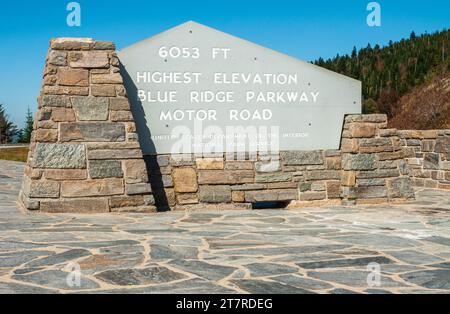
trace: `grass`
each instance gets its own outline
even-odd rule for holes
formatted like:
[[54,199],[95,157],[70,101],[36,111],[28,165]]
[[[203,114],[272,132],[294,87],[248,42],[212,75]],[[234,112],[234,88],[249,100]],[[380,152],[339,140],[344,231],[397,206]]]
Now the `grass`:
[[0,147],[0,160],[5,160],[16,161],[25,162],[27,161],[28,151],[28,147],[12,147],[10,148]]

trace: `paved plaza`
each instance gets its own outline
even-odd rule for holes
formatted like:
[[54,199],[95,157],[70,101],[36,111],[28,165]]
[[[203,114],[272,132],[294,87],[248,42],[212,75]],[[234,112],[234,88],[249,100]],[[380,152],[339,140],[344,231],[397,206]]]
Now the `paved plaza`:
[[0,293],[199,293],[446,293],[450,292],[450,192],[429,189],[417,190],[417,200],[404,204],[348,207],[336,206],[282,210],[176,212],[153,214],[44,214],[21,211],[16,204],[21,182],[24,164],[15,162],[0,161]]

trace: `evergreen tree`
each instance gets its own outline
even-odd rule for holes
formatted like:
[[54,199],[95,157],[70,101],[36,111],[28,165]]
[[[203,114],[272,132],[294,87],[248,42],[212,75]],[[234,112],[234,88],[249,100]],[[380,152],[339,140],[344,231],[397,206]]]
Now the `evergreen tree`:
[[5,111],[3,104],[0,104],[0,144],[5,144],[12,143],[18,131],[16,125],[10,121],[8,116]]
[[28,107],[26,117],[25,126],[21,131],[20,129],[19,142],[22,143],[30,143],[31,137],[33,131],[34,121],[32,113]]

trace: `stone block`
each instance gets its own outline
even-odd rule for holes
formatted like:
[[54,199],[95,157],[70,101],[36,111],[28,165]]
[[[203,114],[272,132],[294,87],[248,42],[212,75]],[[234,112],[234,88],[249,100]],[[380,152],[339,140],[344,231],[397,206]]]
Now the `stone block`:
[[130,122],[134,121],[133,115],[132,115],[131,111],[125,111],[119,110],[121,111],[111,111],[110,114],[110,120],[116,122]]
[[325,181],[317,181],[315,182],[311,182],[311,190],[314,191],[324,191],[326,190]]
[[67,64],[67,52],[64,51],[50,50],[48,54],[48,64],[54,65],[57,66],[66,66]]
[[81,185],[79,181],[63,181],[61,184],[61,196],[71,198],[82,197],[108,196],[124,194],[124,186],[123,179],[115,178],[110,178],[108,179],[101,179],[85,180]]
[[34,167],[39,168],[62,169],[82,169],[86,168],[86,152],[85,145],[52,144],[38,144],[35,151],[34,155],[33,162]]
[[255,165],[256,171],[260,173],[269,173],[281,171],[281,161],[279,160],[270,160],[272,161],[256,162]]
[[372,123],[354,123],[350,124],[349,129],[351,137],[356,138],[371,138],[375,136],[376,132],[376,125]]
[[255,179],[256,184],[257,183],[270,183],[281,182],[292,181],[292,174],[290,173],[274,173],[272,174],[258,174]]
[[329,180],[340,180],[341,176],[341,172],[340,171],[332,170],[316,170],[314,171],[307,171],[306,174],[305,179],[308,181]]
[[129,159],[131,160],[126,160],[123,162],[125,174],[125,179],[126,183],[147,183],[148,181],[148,175],[145,161],[143,159],[139,159],[133,160]]
[[401,177],[399,178],[391,179],[387,180],[387,183],[389,198],[400,198],[411,199],[415,197],[415,194],[412,186],[412,182],[410,178],[408,177]]
[[89,94],[89,87],[68,86],[44,86],[42,89],[43,94],[50,95],[66,95],[70,96],[71,95],[88,96]]
[[359,154],[355,155],[351,154],[344,154],[342,163],[343,165],[343,169],[346,170],[372,170],[376,169],[376,158],[375,154]]
[[89,86],[89,72],[90,71],[81,69],[59,68],[57,74],[57,81],[59,85],[68,86],[80,86],[85,87]]
[[354,186],[356,183],[356,172],[352,171],[343,171],[342,174],[341,180],[341,184],[344,186]]
[[254,171],[250,170],[200,170],[198,173],[198,184],[238,184],[253,183],[254,179]]
[[142,153],[140,149],[127,149],[123,148],[125,149],[107,149],[89,150],[88,153],[88,158],[91,160],[115,159],[134,159],[143,158]]
[[94,84],[123,84],[123,80],[121,74],[119,73],[109,73],[107,74],[92,74],[91,79],[91,83]]
[[184,193],[182,194],[178,194],[176,195],[177,203],[181,205],[197,204],[199,203],[199,199],[197,194],[195,193]]
[[84,68],[88,69],[95,68],[109,68],[109,59],[107,51],[78,51],[76,52],[70,52],[68,58],[70,67],[75,68]]
[[75,115],[73,109],[68,108],[64,108],[54,107],[56,108],[52,108],[51,115],[51,119],[55,122],[74,122],[75,120]]
[[357,182],[358,186],[365,186],[363,187],[370,186],[385,186],[386,182],[387,181],[383,178],[374,178],[372,179],[358,179]]
[[434,151],[437,153],[445,154],[449,160],[450,158],[450,136],[446,136],[444,137],[439,137],[437,138],[435,147]]
[[41,96],[39,101],[44,108],[51,107],[63,107],[68,108],[72,107],[70,97],[63,96],[49,95],[44,95],[42,96]]
[[359,144],[357,139],[351,139],[343,138],[341,143],[341,147],[342,153],[357,153],[359,150]]
[[311,191],[312,187],[312,183],[310,182],[300,182],[299,185],[299,191],[302,192]]
[[382,178],[397,177],[399,176],[399,170],[395,169],[380,169],[382,170],[366,171],[361,171],[357,172],[357,178],[360,179]]
[[116,142],[125,141],[125,129],[124,125],[119,123],[101,122],[94,122],[90,123],[62,123],[60,126],[60,142],[75,142],[79,141],[88,142]]
[[117,160],[90,160],[89,163],[89,174],[92,179],[113,178],[122,178],[123,174],[121,162]]
[[60,50],[87,50],[91,49],[92,45],[94,44],[94,40],[91,38],[58,38],[50,40],[50,45],[51,49]]
[[41,142],[54,143],[58,141],[58,131],[54,129],[39,129],[35,131],[35,138],[34,138],[36,142]]
[[388,194],[387,192],[387,188],[384,186],[371,186],[369,187],[357,187],[356,190],[356,197],[359,199],[382,198],[387,198]]
[[40,211],[48,213],[106,213],[110,211],[108,201],[108,199],[98,198],[91,198],[87,199],[66,200],[44,201],[40,201]]
[[110,110],[117,111],[121,110],[125,110],[129,111],[130,110],[130,106],[129,102],[127,98],[111,98],[110,101]]
[[335,156],[333,157],[327,157],[326,160],[326,169],[329,170],[340,170],[341,168],[342,159],[341,156]]
[[74,110],[79,121],[104,121],[108,119],[109,99],[101,97],[73,97],[72,100]]
[[424,169],[431,169],[435,170],[439,169],[440,157],[441,156],[437,153],[426,153],[424,154],[423,165]]
[[84,169],[48,169],[44,171],[44,177],[48,180],[54,180],[58,181],[67,180],[83,180],[87,179],[87,171]]
[[196,165],[198,170],[220,170],[224,169],[224,162],[223,158],[200,158],[196,160]]
[[175,168],[173,171],[173,177],[175,192],[180,193],[190,193],[197,192],[198,188],[197,178],[197,174],[194,168],[188,167],[183,167],[181,168]]
[[272,190],[250,191],[245,191],[245,202],[250,203],[262,202],[277,201],[290,201],[298,199],[298,189],[287,189],[285,190]]
[[140,206],[145,205],[144,197],[141,195],[137,195],[133,196],[114,196],[110,198],[110,207],[113,208],[129,207]]
[[302,192],[304,193],[300,193],[300,201],[313,201],[322,200],[326,199],[326,192]]
[[232,198],[231,197],[231,190],[230,186],[226,185],[218,185],[210,186],[206,185],[204,186],[200,186],[199,195],[199,200],[200,202],[209,203],[227,203],[231,202]]
[[324,160],[322,151],[290,151],[286,152],[282,152],[281,155],[285,165],[320,165],[324,164]]
[[59,182],[51,181],[39,181],[31,180],[28,193],[25,193],[31,198],[58,198],[60,194],[60,186]]
[[245,184],[241,185],[235,185],[231,186],[232,191],[241,191],[258,190],[262,190],[266,188],[266,185],[262,184]]
[[115,97],[116,95],[116,90],[115,85],[91,85],[91,92],[93,96],[100,97]]
[[327,198],[330,199],[336,199],[341,197],[341,185],[340,181],[327,181],[326,184]]
[[240,203],[244,203],[245,201],[245,192],[243,191],[233,191],[232,194],[232,202]]
[[228,170],[253,170],[254,168],[254,162],[250,161],[227,161],[225,164],[225,169]]
[[150,183],[138,183],[134,184],[126,184],[125,188],[125,192],[127,195],[131,195],[148,194],[152,193],[152,189]]

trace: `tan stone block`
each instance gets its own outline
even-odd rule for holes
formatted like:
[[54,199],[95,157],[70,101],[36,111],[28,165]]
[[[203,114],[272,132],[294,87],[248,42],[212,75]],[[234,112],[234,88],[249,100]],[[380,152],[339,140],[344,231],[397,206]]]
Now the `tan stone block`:
[[142,158],[142,152],[140,148],[138,149],[107,149],[89,150],[88,153],[88,158],[92,160],[113,159],[135,159]]
[[132,115],[131,111],[111,111],[110,114],[110,120],[114,122],[130,122],[134,121],[133,115]]
[[126,123],[126,129],[127,133],[135,133],[137,132],[136,125],[134,122],[128,122],[130,123]]
[[59,85],[68,86],[82,86],[84,87],[89,86],[89,71],[87,70],[80,69],[60,68],[58,71],[57,76],[57,80]]
[[343,138],[342,140],[341,149],[343,153],[354,153],[358,152],[359,148],[358,141],[355,139],[349,139]]
[[61,193],[63,197],[78,197],[101,196],[106,196],[119,195],[124,194],[124,183],[122,179],[114,178],[108,178],[110,179],[87,180],[81,183],[78,181],[63,181],[61,187]]
[[55,85],[57,81],[57,76],[55,75],[46,75],[45,77],[44,75],[43,84],[46,85]]
[[110,211],[108,201],[107,199],[97,198],[91,198],[87,199],[66,200],[48,201],[40,201],[40,211],[48,213],[106,213]]
[[194,168],[186,167],[176,168],[173,171],[173,177],[175,192],[182,193],[197,192],[198,188],[197,178],[197,174]]
[[44,177],[49,180],[83,180],[87,179],[87,171],[83,169],[48,169],[44,171]]
[[341,156],[336,156],[332,157],[327,157],[326,160],[326,168],[329,170],[340,170],[341,168]]
[[94,84],[121,84],[124,82],[120,73],[113,73],[111,74],[92,74],[91,77],[91,83]]
[[110,207],[113,208],[127,207],[140,206],[145,205],[144,197],[141,195],[137,195],[133,196],[114,196],[110,198]]
[[302,192],[304,193],[300,193],[300,200],[303,201],[313,201],[322,200],[326,199],[326,193],[324,192]]
[[354,123],[350,124],[349,129],[351,137],[358,138],[370,138],[375,136],[376,132],[376,125],[371,123]]
[[223,158],[200,158],[196,160],[197,169],[202,170],[219,170],[224,169],[224,163]]
[[148,181],[148,177],[146,165],[143,159],[138,159],[136,160],[125,160],[123,163],[125,175],[125,179],[126,183],[147,183]]
[[53,110],[52,111],[51,116],[53,121],[56,122],[71,122],[75,121],[75,115],[73,109],[56,107],[51,109]]
[[326,181],[327,198],[329,199],[340,198],[341,194],[341,182],[339,181],[328,181],[327,183]]
[[342,174],[341,180],[341,184],[344,186],[355,186],[356,182],[356,172],[352,171],[343,171]]
[[115,97],[116,95],[116,90],[114,85],[91,85],[91,92],[93,96],[100,97]]
[[265,186],[267,186],[267,189],[290,189],[298,187],[298,182],[277,182],[273,183],[269,183]]
[[89,94],[89,88],[87,87],[67,86],[44,86],[42,90],[43,94],[52,95],[71,95],[88,96]]
[[75,68],[109,68],[109,59],[107,51],[82,51],[80,52],[70,52],[68,58],[70,67]]
[[53,143],[58,141],[58,131],[54,129],[39,129],[35,131],[35,141],[38,142],[48,142]]
[[232,201],[235,202],[240,203],[244,203],[245,201],[245,192],[243,191],[233,191],[232,194]]
[[198,204],[199,202],[198,195],[194,193],[184,193],[182,194],[176,194],[177,204],[183,205],[192,204]]
[[199,184],[235,184],[254,183],[254,175],[255,175],[253,170],[200,170],[198,174],[198,180]]
[[118,111],[119,110],[130,110],[130,106],[129,101],[127,98],[112,98],[110,101],[110,110]]
[[94,44],[94,40],[91,38],[57,38],[51,40],[51,49],[60,50],[89,50],[92,46]]

